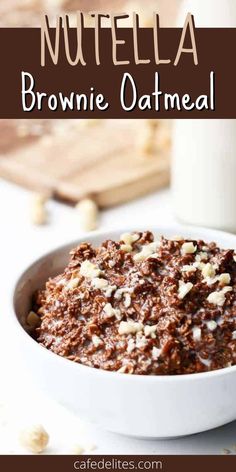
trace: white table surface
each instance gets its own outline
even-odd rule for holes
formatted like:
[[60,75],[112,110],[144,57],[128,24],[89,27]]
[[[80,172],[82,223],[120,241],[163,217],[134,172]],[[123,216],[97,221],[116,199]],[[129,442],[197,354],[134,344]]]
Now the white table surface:
[[[84,422],[45,396],[43,392],[38,392],[21,365],[20,356],[9,347],[8,315],[9,311],[10,291],[17,275],[23,268],[35,258],[54,247],[78,238],[82,235],[75,210],[59,203],[51,202],[49,206],[50,216],[50,224],[44,227],[35,227],[30,223],[29,212],[29,193],[11,184],[0,180],[0,236],[1,240],[0,261],[1,266],[0,287],[1,310],[0,315],[0,367],[1,371],[0,384],[0,454],[26,453],[19,445],[18,440],[19,431],[27,425],[42,424],[50,434],[50,445],[46,453],[53,454],[70,454],[75,445],[83,445],[89,454],[89,445],[97,446],[90,454],[221,454],[224,448],[231,448],[236,442],[236,422],[213,431],[179,439],[151,441],[133,439],[106,432],[97,427],[92,426]],[[105,229],[128,225],[134,226],[141,223],[148,228],[149,224],[168,223],[174,222],[174,218],[171,212],[171,202],[169,191],[162,191],[129,204],[103,212],[101,216],[100,228]]]

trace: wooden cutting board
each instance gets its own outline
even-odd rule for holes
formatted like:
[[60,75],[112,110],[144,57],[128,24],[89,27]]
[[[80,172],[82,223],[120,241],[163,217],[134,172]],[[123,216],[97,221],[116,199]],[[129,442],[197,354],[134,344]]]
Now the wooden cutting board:
[[[157,126],[155,134],[155,145],[152,152],[147,153],[141,149],[145,146],[145,124],[143,120],[107,121],[85,125],[76,120],[47,121],[31,120],[18,121],[14,120],[8,121],[0,120],[0,176],[35,191],[48,193],[56,198],[75,203],[86,196],[92,196],[100,207],[107,207],[124,202],[165,186],[169,180],[169,136],[162,126]],[[47,11],[50,17],[64,11],[72,12],[79,9],[97,10],[138,11],[146,27],[152,20],[153,11],[159,11],[163,25],[173,26],[180,0],[169,2],[165,0],[151,0],[144,5],[142,0],[120,0],[116,2],[108,0],[66,0],[10,0],[1,0],[0,9],[0,23],[4,26],[39,26],[41,11]]]
[[[0,176],[35,191],[43,192],[72,203],[76,203],[81,199],[88,196],[92,197],[100,207],[107,207],[124,202],[158,189],[166,185],[169,180],[169,131],[166,124],[157,124],[154,131],[150,132],[148,123],[143,120],[101,120],[96,122],[68,120],[34,122],[7,121],[1,120],[0,125]],[[147,153],[143,150],[149,138],[149,134],[154,137],[154,145],[152,151]]]

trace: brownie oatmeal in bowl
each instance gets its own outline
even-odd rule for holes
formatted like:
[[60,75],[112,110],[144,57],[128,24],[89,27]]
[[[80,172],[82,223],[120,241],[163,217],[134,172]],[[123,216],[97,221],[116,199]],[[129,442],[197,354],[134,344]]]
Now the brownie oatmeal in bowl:
[[70,252],[70,260],[62,273],[48,280],[44,288],[35,293],[32,308],[28,318],[35,321],[37,326],[32,334],[38,342],[49,350],[76,363],[102,370],[150,376],[161,376],[198,373],[225,368],[236,364],[236,264],[234,250],[219,249],[217,244],[180,237],[168,238],[162,237],[155,239],[151,231],[141,232],[135,232],[122,234],[119,241],[107,240],[95,247],[90,243],[82,243]]

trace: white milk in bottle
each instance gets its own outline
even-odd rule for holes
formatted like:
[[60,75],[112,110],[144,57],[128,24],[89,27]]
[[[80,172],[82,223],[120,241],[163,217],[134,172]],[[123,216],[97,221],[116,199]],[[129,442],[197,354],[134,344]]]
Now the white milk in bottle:
[[[236,120],[196,120],[188,119],[174,121],[173,140],[172,185],[174,212],[178,219],[185,223],[212,227],[236,232]],[[190,0],[183,3],[178,22],[178,26],[183,25],[187,12],[194,13],[196,27],[236,27],[236,0]]]

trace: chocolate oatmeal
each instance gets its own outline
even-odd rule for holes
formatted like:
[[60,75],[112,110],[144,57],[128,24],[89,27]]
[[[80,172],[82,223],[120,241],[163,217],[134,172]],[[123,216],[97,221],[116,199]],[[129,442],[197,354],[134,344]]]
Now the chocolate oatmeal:
[[236,259],[233,250],[221,250],[213,243],[207,244],[203,241],[185,240],[179,237],[170,240],[163,237],[155,241],[152,233],[148,231],[143,233],[138,232],[122,235],[119,242],[108,240],[96,248],[87,243],[82,243],[70,253],[70,262],[62,274],[48,281],[44,289],[35,294],[33,310],[38,316],[40,325],[34,330],[37,341],[48,349],[59,355],[71,360],[91,367],[124,373],[153,375],[184,374],[201,372],[218,369],[236,364]]

